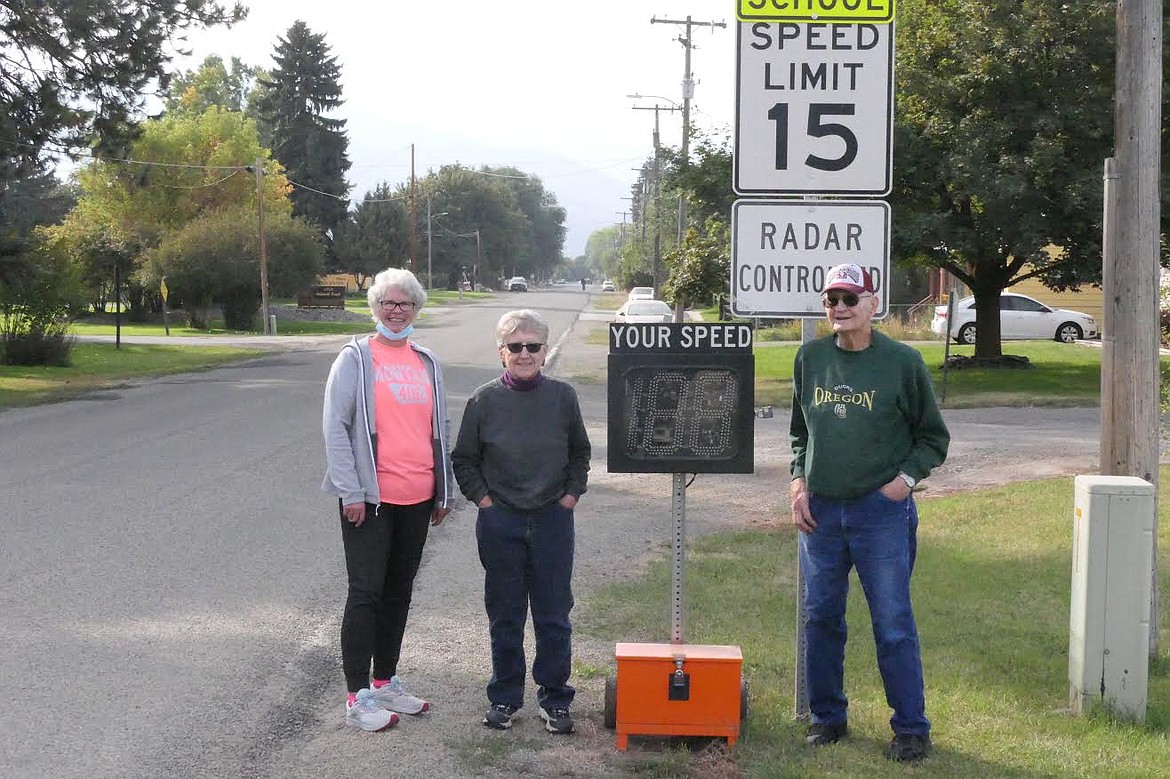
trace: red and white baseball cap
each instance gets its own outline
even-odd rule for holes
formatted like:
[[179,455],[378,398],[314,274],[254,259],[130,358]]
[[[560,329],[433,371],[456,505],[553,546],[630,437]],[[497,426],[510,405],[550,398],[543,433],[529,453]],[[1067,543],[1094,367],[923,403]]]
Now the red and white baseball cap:
[[859,265],[851,263],[844,263],[831,268],[826,275],[826,283],[823,291],[838,290],[845,290],[856,294],[875,292],[870,274]]

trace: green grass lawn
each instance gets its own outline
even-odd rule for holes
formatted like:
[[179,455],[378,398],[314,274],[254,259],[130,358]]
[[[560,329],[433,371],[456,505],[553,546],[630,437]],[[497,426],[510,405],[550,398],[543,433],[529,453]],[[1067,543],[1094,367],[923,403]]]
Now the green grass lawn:
[[[942,343],[915,343],[932,374],[937,395],[944,407],[953,408],[985,406],[1055,406],[1096,405],[1100,395],[1100,348],[1062,344],[1051,341],[1004,342],[1003,353],[1028,357],[1030,367],[1022,369],[971,368],[943,371],[944,347]],[[794,342],[758,343],[755,351],[756,379],[756,404],[788,407],[791,402],[792,363],[799,344]],[[950,353],[972,355],[973,347],[952,347]],[[1163,357],[1162,363],[1163,374],[1170,372],[1170,359]]]
[[[1170,572],[1162,565],[1162,657],[1150,667],[1147,720],[1144,726],[1118,722],[1101,713],[1079,719],[1068,712],[1068,634],[1070,599],[1072,479],[1064,477],[920,502],[919,554],[913,581],[915,610],[921,636],[927,692],[927,712],[934,726],[935,755],[918,768],[890,764],[881,754],[891,735],[864,599],[855,577],[850,592],[846,685],[850,700],[850,737],[836,746],[815,750],[803,746],[804,725],[793,718],[796,537],[786,519],[774,529],[712,535],[688,542],[685,575],[687,642],[739,646],[744,654],[744,674],[750,686],[751,712],[735,748],[718,771],[702,765],[709,753],[691,755],[684,749],[630,748],[637,775],[756,777],[899,777],[907,775],[950,777],[1165,777],[1170,763],[1170,661],[1167,657]],[[659,642],[669,639],[670,556],[666,551],[641,579],[605,588],[574,614],[577,632],[614,641]],[[1159,520],[1161,549],[1170,545],[1170,502],[1162,501]],[[1170,477],[1170,469],[1162,468],[1162,484]]]
[[200,370],[260,355],[262,350],[232,347],[152,346],[123,344],[119,350],[113,343],[79,343],[74,344],[72,355],[73,365],[68,367],[0,365],[0,408],[31,405],[48,401],[66,399],[94,389],[118,384],[134,377],[164,375]]

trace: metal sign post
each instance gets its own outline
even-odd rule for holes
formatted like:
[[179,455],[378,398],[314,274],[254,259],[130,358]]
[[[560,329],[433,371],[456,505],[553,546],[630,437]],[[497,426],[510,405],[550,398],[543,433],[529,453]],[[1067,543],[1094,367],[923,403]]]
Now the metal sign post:
[[684,575],[686,495],[686,474],[674,473],[672,479],[673,551],[671,610],[671,643],[680,644],[684,643]]

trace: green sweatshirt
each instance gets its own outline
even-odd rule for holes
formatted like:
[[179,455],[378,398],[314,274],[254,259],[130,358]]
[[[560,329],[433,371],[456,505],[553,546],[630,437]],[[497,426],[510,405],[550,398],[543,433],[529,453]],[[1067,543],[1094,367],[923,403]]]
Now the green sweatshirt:
[[791,467],[792,479],[803,477],[811,494],[842,500],[857,498],[891,481],[900,471],[921,480],[946,459],[950,436],[936,403],[930,376],[919,352],[876,331],[869,347],[856,353],[839,348],[832,335],[806,343],[798,351],[794,364],[792,411],[790,433],[793,456]]

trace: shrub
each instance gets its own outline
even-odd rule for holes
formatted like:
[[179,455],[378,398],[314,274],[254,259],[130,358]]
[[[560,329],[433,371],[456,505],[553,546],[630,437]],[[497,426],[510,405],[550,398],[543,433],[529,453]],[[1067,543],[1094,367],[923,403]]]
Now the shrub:
[[31,245],[26,264],[27,271],[0,284],[0,342],[3,346],[0,360],[3,364],[68,366],[73,340],[68,331],[71,322],[86,306],[80,282],[71,264],[62,252],[55,250],[45,243],[38,234]]

